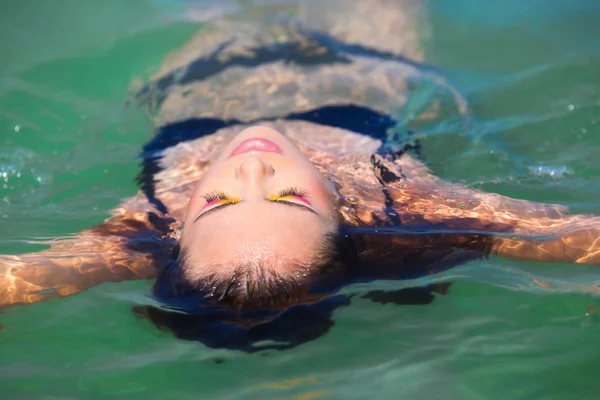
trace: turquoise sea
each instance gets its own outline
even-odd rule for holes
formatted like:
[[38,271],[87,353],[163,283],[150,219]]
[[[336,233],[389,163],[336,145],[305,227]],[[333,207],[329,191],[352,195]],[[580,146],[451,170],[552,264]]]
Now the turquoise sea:
[[[600,297],[586,292],[584,286],[600,285],[600,267],[537,263],[492,257],[464,265],[430,279],[454,282],[450,293],[425,306],[380,305],[361,298],[335,312],[335,326],[323,337],[290,350],[255,354],[209,349],[198,343],[182,341],[135,317],[131,306],[148,295],[152,281],[104,284],[77,296],[0,310],[0,398],[9,400],[34,399],[428,399],[600,399],[600,316]],[[42,248],[41,240],[69,235],[103,221],[120,200],[135,193],[139,149],[153,134],[154,124],[145,111],[126,103],[131,86],[152,76],[168,52],[182,45],[212,17],[229,13],[251,13],[253,8],[278,1],[195,1],[139,0],[133,1],[3,0],[0,9],[0,253],[32,252]],[[423,133],[423,157],[439,177],[516,198],[568,205],[576,213],[600,214],[600,1],[534,0],[496,2],[472,0],[430,0],[424,8],[430,25],[421,33],[426,62],[439,68],[469,101],[473,115],[469,127],[459,130],[442,126]],[[406,283],[367,284],[350,290],[398,288]],[[548,282],[548,290],[532,284],[533,278]]]

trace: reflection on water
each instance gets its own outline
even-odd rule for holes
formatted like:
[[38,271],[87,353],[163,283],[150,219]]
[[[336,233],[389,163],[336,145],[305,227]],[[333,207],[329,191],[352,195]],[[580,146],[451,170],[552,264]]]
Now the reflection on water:
[[[248,355],[233,351],[212,349],[159,331],[131,311],[132,305],[156,305],[148,297],[150,282],[107,284],[71,298],[4,310],[1,315],[3,393],[12,399],[55,397],[90,398],[117,395],[127,398],[305,398],[364,398],[377,393],[380,397],[541,399],[596,398],[598,314],[597,290],[600,278],[595,268],[574,265],[536,263],[492,257],[467,263],[435,275],[402,281],[383,280],[344,287],[318,318],[308,312],[306,321],[322,321],[307,332],[303,345],[281,352],[271,350]],[[0,253],[16,253],[38,249],[40,240],[71,234],[102,221],[120,199],[134,194],[139,147],[149,140],[154,125],[140,109],[123,106],[129,84],[138,77],[144,81],[157,70],[164,53],[183,44],[202,23],[218,15],[245,13],[258,7],[276,7],[286,12],[296,6],[293,1],[170,1],[82,3],[64,0],[60,5],[45,6],[32,1],[4,7],[0,32],[10,39],[2,43],[0,103]],[[422,156],[438,176],[512,197],[568,205],[574,212],[600,214],[600,140],[598,5],[595,1],[551,3],[535,0],[513,4],[434,0],[427,4],[429,27],[422,29],[425,59],[467,98],[470,108],[468,126],[455,113],[455,96],[449,95],[446,117],[435,123],[415,123],[413,115],[422,113],[440,88],[435,79],[414,84],[407,107],[394,115],[400,133],[410,121],[422,140]],[[427,305],[396,305],[383,293],[452,282],[448,295],[428,292],[422,299],[434,299]],[[301,328],[283,324],[280,332],[302,332]],[[258,333],[253,338],[278,341]]]

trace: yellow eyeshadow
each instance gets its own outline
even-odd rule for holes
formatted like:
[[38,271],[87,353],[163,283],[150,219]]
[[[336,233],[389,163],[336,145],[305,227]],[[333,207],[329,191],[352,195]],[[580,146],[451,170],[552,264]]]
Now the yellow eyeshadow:
[[207,203],[210,204],[216,204],[220,205],[227,204],[235,204],[240,202],[242,200],[233,198],[229,198],[227,199],[221,199]]
[[276,201],[280,200],[285,199],[296,197],[297,196],[283,196],[273,195],[268,198],[270,202],[271,201]]

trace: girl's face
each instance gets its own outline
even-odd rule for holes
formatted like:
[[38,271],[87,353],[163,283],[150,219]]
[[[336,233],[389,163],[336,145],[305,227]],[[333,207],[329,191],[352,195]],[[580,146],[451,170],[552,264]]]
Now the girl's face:
[[234,138],[207,171],[194,191],[187,210],[181,242],[181,247],[186,249],[189,269],[184,272],[189,279],[196,279],[209,274],[228,274],[227,266],[235,264],[259,265],[283,273],[287,265],[309,260],[316,250],[320,239],[335,228],[336,224],[333,187],[304,155],[287,139],[275,130],[266,127],[256,126],[245,130]]

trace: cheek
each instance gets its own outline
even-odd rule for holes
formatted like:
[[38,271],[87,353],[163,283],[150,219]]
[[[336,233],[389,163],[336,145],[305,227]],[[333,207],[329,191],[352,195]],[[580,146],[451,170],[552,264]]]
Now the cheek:
[[193,191],[187,207],[186,220],[193,215],[198,213],[202,207],[201,207],[204,202],[204,198],[200,195],[206,191],[204,190],[207,181],[210,181],[210,174],[206,174],[198,183]]
[[216,163],[207,169],[202,177],[198,182],[189,201],[187,210],[188,216],[190,213],[194,214],[199,212],[204,199],[200,194],[207,192],[206,188],[218,188],[223,191],[223,184],[228,181],[222,177],[226,174],[224,166],[219,163]]
[[318,205],[323,208],[328,207],[332,204],[333,190],[332,186],[320,173],[316,172],[306,184],[306,190],[310,193],[311,197],[311,202],[316,205]]
[[201,203],[205,199],[199,194],[202,193],[201,181],[196,187],[193,192],[188,204],[186,219],[187,220],[190,216],[192,214],[199,212]]

